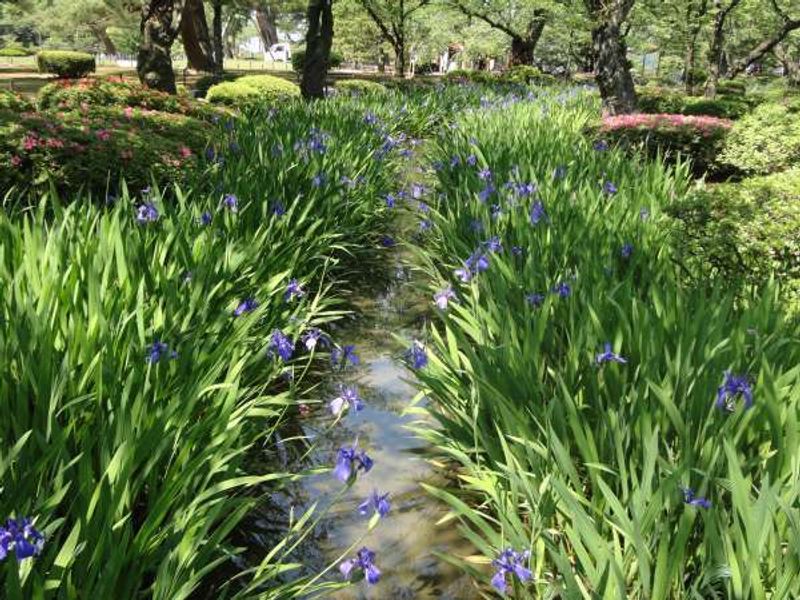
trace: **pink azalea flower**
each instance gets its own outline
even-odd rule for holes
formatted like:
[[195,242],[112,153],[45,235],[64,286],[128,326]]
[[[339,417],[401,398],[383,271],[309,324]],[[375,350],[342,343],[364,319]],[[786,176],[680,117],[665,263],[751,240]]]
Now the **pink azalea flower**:
[[12,166],[16,168],[17,167],[18,167],[22,164],[22,160],[19,156],[15,155],[13,156],[12,156],[10,161]]
[[186,146],[181,146],[179,151],[181,156],[184,158],[187,158],[193,155],[191,149]]

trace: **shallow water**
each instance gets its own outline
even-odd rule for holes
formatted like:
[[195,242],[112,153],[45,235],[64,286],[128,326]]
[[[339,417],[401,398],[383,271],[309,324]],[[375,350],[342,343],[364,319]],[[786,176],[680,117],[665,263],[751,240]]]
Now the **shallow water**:
[[[356,547],[367,546],[377,553],[376,562],[382,573],[381,582],[371,587],[362,581],[349,588],[329,594],[330,599],[421,599],[436,598],[466,600],[478,597],[468,577],[435,555],[435,551],[464,555],[472,554],[472,547],[461,538],[453,523],[437,526],[436,522],[446,513],[444,506],[421,489],[420,482],[443,484],[443,478],[425,459],[427,445],[408,429],[408,425],[422,417],[405,413],[416,393],[410,382],[414,374],[402,364],[403,344],[392,337],[397,334],[409,343],[421,326],[420,312],[408,299],[412,297],[408,275],[400,266],[389,289],[359,303],[360,313],[356,321],[337,334],[337,340],[356,345],[361,364],[330,382],[329,395],[334,398],[337,384],[356,385],[367,406],[358,413],[350,412],[331,428],[333,417],[322,409],[304,425],[305,433],[316,442],[311,461],[316,464],[333,464],[336,451],[341,445],[350,445],[356,439],[376,462],[370,473],[362,474],[343,499],[334,504],[325,523],[326,537],[319,541],[323,557],[329,562],[335,561],[366,532],[369,518],[358,514],[357,506],[373,489],[390,494],[391,512]],[[332,495],[343,486],[329,473],[309,479],[305,484],[307,497],[313,499]],[[331,573],[338,576],[338,568]]]

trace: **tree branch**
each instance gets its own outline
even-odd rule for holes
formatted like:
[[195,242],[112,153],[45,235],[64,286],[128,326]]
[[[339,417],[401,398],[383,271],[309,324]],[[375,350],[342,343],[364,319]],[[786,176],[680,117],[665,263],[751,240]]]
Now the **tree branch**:
[[520,39],[524,38],[519,33],[515,31],[509,26],[494,20],[486,14],[477,12],[472,10],[459,0],[452,0],[451,5],[466,16],[479,19],[483,21],[491,27],[503,32],[513,38]]
[[735,62],[730,70],[730,77],[734,77],[741,73],[751,64],[772,50],[793,31],[800,29],[800,19],[794,20],[786,20],[781,28],[775,34],[772,38],[764,41],[753,49],[747,56],[740,60]]
[[397,46],[397,41],[383,21],[379,16],[375,10],[367,0],[358,0],[359,4],[363,7],[379,29],[384,37],[388,40],[393,47]]

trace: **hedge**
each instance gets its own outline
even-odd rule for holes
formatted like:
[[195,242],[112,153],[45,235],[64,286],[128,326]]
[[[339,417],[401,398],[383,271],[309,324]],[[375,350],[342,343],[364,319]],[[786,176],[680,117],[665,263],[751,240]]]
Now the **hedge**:
[[95,71],[96,67],[94,56],[87,53],[67,51],[41,51],[36,55],[38,70],[42,73],[47,73],[54,74],[60,78],[78,78],[83,77]]
[[735,124],[728,137],[720,158],[721,162],[747,175],[762,175],[778,172],[800,163],[800,102],[788,102],[763,104]]
[[7,46],[0,49],[0,57],[25,57],[33,55],[35,52],[26,48],[19,46]]
[[785,293],[795,310],[800,309],[800,166],[783,173],[747,179],[734,183],[720,184],[702,188],[667,208],[667,213],[674,218],[673,251],[677,260],[699,280],[711,274],[719,275],[733,286],[760,285],[772,278],[782,282]]

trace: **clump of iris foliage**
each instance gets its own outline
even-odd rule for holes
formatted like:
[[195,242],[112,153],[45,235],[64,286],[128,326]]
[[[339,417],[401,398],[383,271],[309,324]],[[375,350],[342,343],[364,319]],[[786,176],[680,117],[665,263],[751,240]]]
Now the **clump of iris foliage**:
[[0,586],[3,598],[90,598],[287,597],[320,589],[291,557],[293,548],[313,529],[314,506],[285,515],[286,533],[268,550],[244,553],[236,533],[246,515],[268,494],[303,475],[281,471],[276,455],[279,428],[297,409],[296,392],[307,387],[307,374],[320,370],[302,335],[339,317],[343,308],[337,297],[345,262],[376,248],[388,222],[382,197],[396,177],[402,136],[390,126],[364,127],[364,108],[350,103],[291,104],[219,122],[195,178],[172,187],[122,190],[112,205],[86,197],[8,197],[0,219],[0,452],[0,514],[12,518],[0,532]]
[[756,290],[732,279],[689,278],[671,251],[665,207],[687,192],[687,166],[670,167],[629,157],[583,138],[579,131],[596,114],[597,106],[587,96],[562,96],[548,100],[495,104],[461,114],[453,128],[430,145],[436,183],[424,216],[426,241],[415,252],[416,262],[427,275],[438,316],[427,333],[427,365],[418,371],[420,386],[442,428],[421,430],[438,449],[461,467],[457,487],[429,490],[449,503],[461,529],[493,565],[493,570],[451,557],[473,575],[516,598],[800,598],[800,431],[800,328],[786,318],[776,290]]

